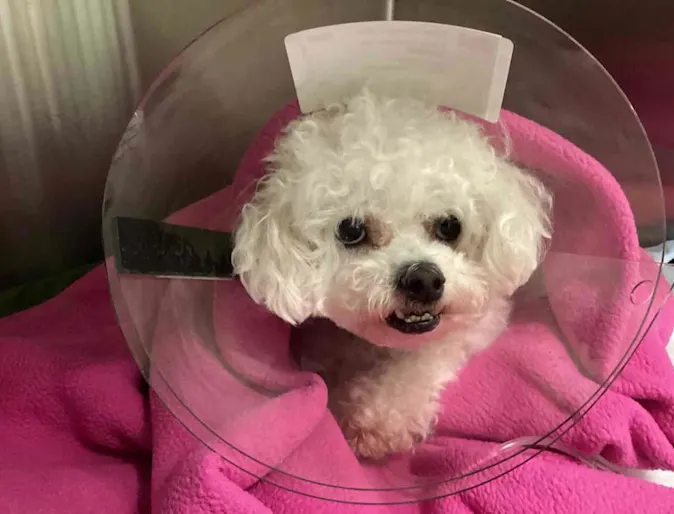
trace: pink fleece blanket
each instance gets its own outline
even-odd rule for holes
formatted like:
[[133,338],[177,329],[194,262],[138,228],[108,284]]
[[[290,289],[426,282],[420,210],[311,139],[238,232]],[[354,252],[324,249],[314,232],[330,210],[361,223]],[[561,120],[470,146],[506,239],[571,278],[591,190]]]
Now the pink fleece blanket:
[[[623,466],[674,468],[674,371],[664,350],[674,321],[674,309],[667,300],[652,324],[654,308],[642,326],[648,304],[631,291],[644,280],[656,281],[657,269],[639,249],[629,208],[617,184],[597,162],[551,132],[507,112],[502,119],[511,136],[516,159],[543,172],[556,194],[555,235],[551,252],[534,283],[522,294],[510,329],[488,350],[473,360],[447,392],[436,436],[414,454],[379,465],[358,463],[326,408],[326,389],[318,377],[297,370],[288,356],[289,327],[251,302],[237,282],[166,281],[144,277],[124,277],[112,290],[125,301],[119,304],[118,319],[155,392],[147,394],[110,307],[104,270],[96,270],[49,303],[0,321],[0,512],[126,513],[151,510],[156,513],[483,512],[505,513],[672,512],[674,490],[594,469],[553,453],[544,453],[495,480],[488,481],[525,460],[527,453],[499,463],[500,443],[523,437],[544,435],[583,405],[630,348],[634,333],[643,335],[642,343],[608,393],[562,436],[562,440],[588,457],[598,455]],[[173,222],[231,230],[236,212],[251,193],[251,185],[262,172],[260,160],[283,125],[298,114],[295,104],[278,113],[255,139],[231,187],[173,216]],[[421,503],[372,507],[340,502],[396,502],[462,491],[458,494]],[[386,490],[402,484],[418,486],[403,493]],[[665,300],[666,285],[658,285],[657,307]]]

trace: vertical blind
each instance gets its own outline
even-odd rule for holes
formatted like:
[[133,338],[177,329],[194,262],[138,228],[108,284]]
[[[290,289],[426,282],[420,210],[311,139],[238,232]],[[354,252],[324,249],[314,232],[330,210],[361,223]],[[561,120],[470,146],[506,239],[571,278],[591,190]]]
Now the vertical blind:
[[128,0],[0,0],[0,288],[34,275],[35,271],[75,264],[97,253],[101,195],[110,157],[139,96],[139,81]]

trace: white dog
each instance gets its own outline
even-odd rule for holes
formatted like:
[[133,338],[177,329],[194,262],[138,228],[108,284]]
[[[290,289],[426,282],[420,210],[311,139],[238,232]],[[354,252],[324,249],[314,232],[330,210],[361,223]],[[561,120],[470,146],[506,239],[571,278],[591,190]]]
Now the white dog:
[[[440,393],[471,356],[491,343],[507,325],[511,295],[528,280],[542,258],[550,232],[551,197],[542,184],[493,150],[478,125],[415,99],[377,96],[366,90],[342,104],[291,122],[267,160],[269,172],[261,182],[252,200],[243,210],[233,255],[234,268],[251,297],[291,324],[309,328],[299,339],[303,356],[322,374],[329,388],[330,406],[353,449],[363,457],[380,458],[390,453],[408,450],[432,432]],[[342,328],[326,335],[327,324]]]

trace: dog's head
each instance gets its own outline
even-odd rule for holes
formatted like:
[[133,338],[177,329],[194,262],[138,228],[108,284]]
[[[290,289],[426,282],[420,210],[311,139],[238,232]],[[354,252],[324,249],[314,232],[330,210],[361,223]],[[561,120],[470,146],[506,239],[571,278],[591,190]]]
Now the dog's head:
[[310,115],[291,123],[268,159],[270,172],[260,183],[253,199],[243,210],[233,255],[234,266],[250,296],[290,323],[297,324],[310,317],[321,316],[375,344],[408,347],[440,338],[484,315],[494,297],[507,298],[530,277],[542,257],[545,239],[550,236],[549,217],[551,198],[542,184],[497,154],[475,124],[410,99],[379,99],[366,92],[339,107]]

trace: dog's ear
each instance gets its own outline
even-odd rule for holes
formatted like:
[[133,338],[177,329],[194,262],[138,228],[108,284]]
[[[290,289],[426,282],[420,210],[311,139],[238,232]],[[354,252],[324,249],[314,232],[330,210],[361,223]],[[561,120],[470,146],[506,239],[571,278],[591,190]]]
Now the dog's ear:
[[239,277],[251,298],[258,303],[264,305],[279,317],[294,325],[300,323],[313,314],[313,276],[315,272],[311,263],[311,244],[305,240],[293,221],[291,200],[287,198],[285,185],[278,177],[268,176],[260,185],[252,201],[243,208],[240,221],[235,236],[235,245],[232,255],[234,270]]
[[483,261],[487,270],[492,274],[494,285],[503,287],[503,293],[510,295],[527,282],[544,257],[551,234],[551,218],[552,196],[540,181],[511,164],[505,162],[500,165],[499,175],[503,178],[498,180],[498,187],[487,201],[491,204],[493,214],[488,227],[483,249]]

